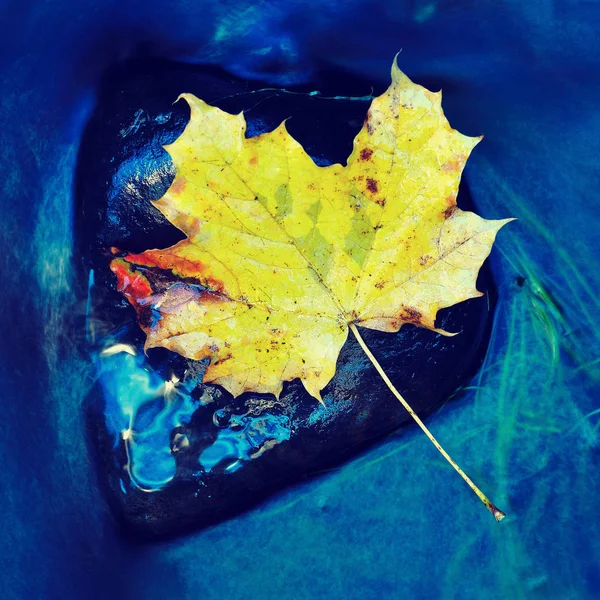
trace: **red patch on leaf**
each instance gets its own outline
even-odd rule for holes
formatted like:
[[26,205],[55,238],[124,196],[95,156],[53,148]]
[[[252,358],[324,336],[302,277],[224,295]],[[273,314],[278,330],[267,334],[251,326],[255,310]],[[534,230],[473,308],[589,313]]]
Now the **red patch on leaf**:
[[117,288],[128,300],[134,307],[137,307],[138,300],[150,296],[153,292],[152,288],[147,278],[139,272],[131,267],[128,263],[121,259],[115,259],[110,263],[110,268],[117,277]]

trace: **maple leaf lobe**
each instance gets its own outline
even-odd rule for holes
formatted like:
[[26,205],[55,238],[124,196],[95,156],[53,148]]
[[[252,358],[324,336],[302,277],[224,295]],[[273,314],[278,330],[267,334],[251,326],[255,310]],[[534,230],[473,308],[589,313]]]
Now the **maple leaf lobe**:
[[[391,87],[373,102],[346,165],[317,166],[282,124],[273,131],[246,139],[244,114],[230,115],[187,93],[181,96],[190,105],[190,120],[183,134],[167,148],[178,172],[168,192],[153,204],[188,237],[170,248],[128,255],[111,263],[119,288],[136,309],[142,329],[147,333],[146,348],[161,346],[193,359],[210,358],[204,381],[220,384],[236,396],[245,391],[280,394],[283,381],[300,378],[308,392],[316,398],[334,375],[337,357],[348,335],[348,323],[392,333],[408,323],[434,330],[437,310],[479,295],[474,282],[499,230],[508,220],[488,221],[456,207],[456,195],[464,163],[480,138],[465,137],[450,127],[441,110],[441,96],[412,83],[393,62]],[[151,309],[153,320],[140,318]]]

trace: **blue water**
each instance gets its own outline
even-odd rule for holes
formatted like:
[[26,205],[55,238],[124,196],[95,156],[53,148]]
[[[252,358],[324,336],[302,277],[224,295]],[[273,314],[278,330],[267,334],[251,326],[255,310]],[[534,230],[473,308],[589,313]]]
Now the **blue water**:
[[[49,3],[6,3],[2,9],[1,106],[2,225],[0,229],[2,339],[0,369],[3,414],[0,420],[2,532],[0,581],[3,599],[207,598],[476,599],[515,598],[590,599],[600,597],[600,501],[596,494],[600,480],[600,329],[598,325],[599,237],[600,78],[600,6],[594,2],[427,2],[244,2],[80,2],[60,0]],[[396,436],[339,470],[284,493],[255,510],[213,528],[167,543],[139,547],[118,535],[100,492],[85,435],[82,406],[93,381],[94,368],[76,349],[81,341],[68,332],[84,330],[86,289],[75,284],[72,226],[73,179],[80,135],[92,108],[100,75],[113,61],[138,53],[222,66],[235,74],[283,86],[309,81],[314,68],[327,63],[378,82],[387,81],[392,56],[402,47],[400,65],[414,80],[444,88],[444,105],[453,125],[468,135],[485,134],[465,172],[479,212],[487,218],[519,217],[501,236],[491,261],[501,290],[490,353],[466,400],[446,407],[428,421],[437,436],[509,517],[498,526],[416,430]],[[183,405],[168,418],[185,419]]]

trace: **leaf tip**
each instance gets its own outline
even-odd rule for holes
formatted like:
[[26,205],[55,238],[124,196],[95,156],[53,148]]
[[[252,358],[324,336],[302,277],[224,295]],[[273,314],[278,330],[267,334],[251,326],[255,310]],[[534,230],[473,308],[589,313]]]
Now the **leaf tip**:
[[272,391],[273,394],[278,401],[280,398],[280,396],[283,390],[283,384],[281,381],[278,386],[274,389]]
[[392,71],[393,73],[394,68],[395,68],[399,70],[397,64],[398,58],[402,51],[402,47],[395,55],[393,60]]
[[397,60],[400,51],[394,58],[391,70],[392,85],[398,84],[402,84],[409,85],[413,83],[405,73],[398,67]]
[[479,144],[484,138],[484,135],[482,134],[478,135],[480,136],[475,136],[471,137],[472,142],[473,144],[473,148]]
[[322,398],[321,393],[321,389],[318,384],[314,379],[307,379],[303,377],[301,379],[303,385],[305,389],[310,395],[316,399],[324,406],[326,406]]
[[462,333],[462,331],[454,332],[449,332],[443,329],[438,328],[434,328],[433,331],[445,337],[453,337]]
[[287,121],[291,119],[291,116],[284,119],[283,119],[275,131],[279,131],[283,134],[285,134],[289,135],[289,133],[287,129]]
[[495,231],[494,236],[506,225],[511,222],[516,220],[518,219],[514,217],[510,217],[512,218],[509,218],[491,221],[495,224]]
[[[187,103],[187,98],[185,98],[189,95],[186,93],[182,93],[180,94],[179,94],[173,103],[173,105],[180,101],[182,99],[186,100]],[[189,105],[189,102],[188,103]]]

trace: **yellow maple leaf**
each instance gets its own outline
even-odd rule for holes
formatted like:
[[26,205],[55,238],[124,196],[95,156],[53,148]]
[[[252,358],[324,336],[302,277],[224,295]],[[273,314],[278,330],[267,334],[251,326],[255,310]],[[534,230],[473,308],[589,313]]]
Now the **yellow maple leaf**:
[[[280,394],[283,382],[298,378],[316,399],[335,373],[337,359],[351,329],[378,369],[356,326],[394,333],[406,322],[436,331],[435,322],[437,310],[480,295],[475,286],[478,271],[489,253],[498,230],[511,219],[490,221],[456,207],[457,189],[466,160],[479,139],[465,136],[451,128],[441,109],[441,93],[433,93],[411,82],[393,62],[391,86],[373,101],[346,165],[317,166],[282,124],[272,132],[246,139],[244,116],[228,114],[187,93],[181,96],[190,106],[191,118],[183,134],[167,148],[178,172],[168,192],[154,204],[168,220],[185,233],[188,238],[167,249],[155,249],[114,259],[111,264],[121,290],[137,310],[141,327],[147,335],[146,348],[161,346],[193,359],[210,359],[203,381],[219,384],[236,396],[246,391]],[[463,475],[400,396],[395,392],[439,449]]]

